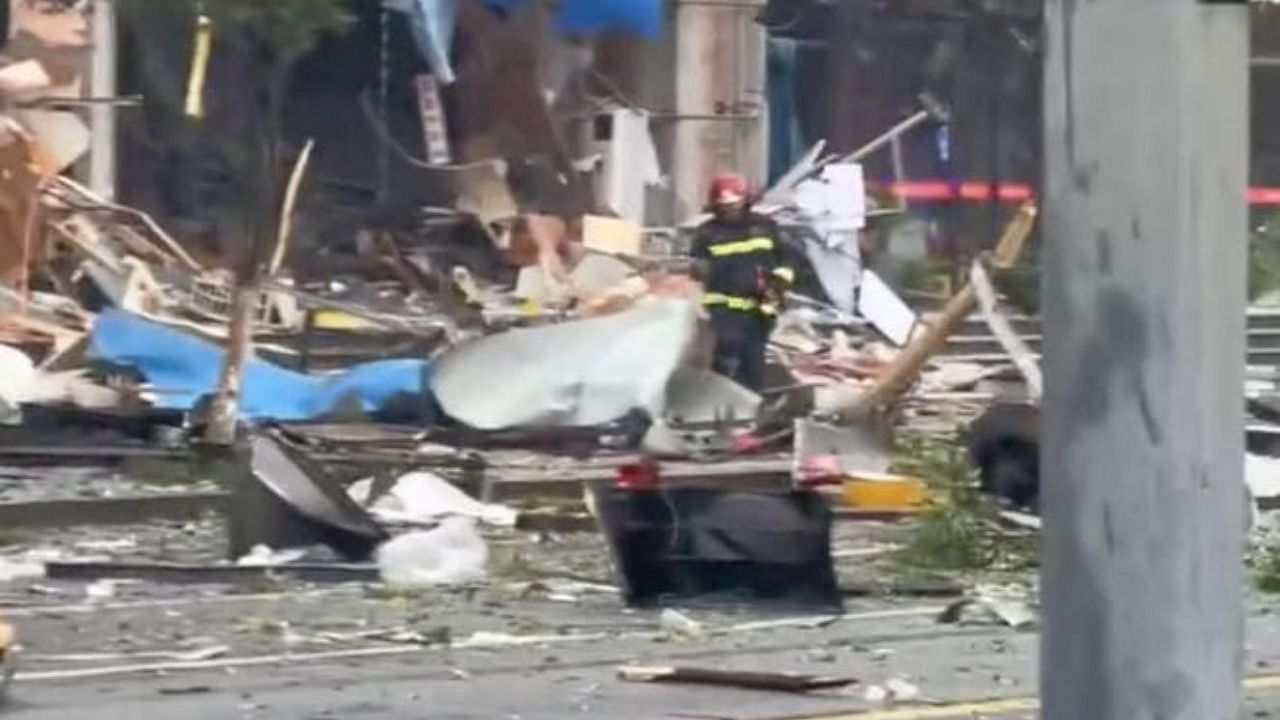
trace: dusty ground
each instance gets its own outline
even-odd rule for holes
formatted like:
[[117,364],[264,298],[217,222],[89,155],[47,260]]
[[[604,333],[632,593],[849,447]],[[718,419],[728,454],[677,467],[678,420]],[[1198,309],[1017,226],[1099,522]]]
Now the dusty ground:
[[[106,603],[76,608],[31,607],[16,613],[27,638],[27,655],[7,715],[20,718],[89,718],[105,710],[129,718],[519,718],[527,720],[573,717],[644,718],[704,717],[753,719],[846,713],[871,709],[863,697],[866,686],[904,679],[917,686],[928,703],[1012,697],[1012,705],[962,706],[950,715],[935,707],[870,718],[1032,717],[1025,698],[1035,692],[1037,636],[1004,628],[939,626],[933,618],[937,608],[922,603],[858,602],[837,622],[751,628],[752,618],[690,612],[710,633],[699,639],[674,638],[662,632],[655,614],[626,612],[606,596],[554,601],[539,595],[508,602],[489,592],[387,598],[355,586],[295,592],[277,597],[232,597],[216,593],[163,600]],[[686,663],[738,669],[781,670],[852,676],[862,681],[849,689],[803,696],[710,688],[628,684],[615,679],[615,667],[632,661]],[[1266,712],[1276,699],[1267,674],[1280,663],[1280,631],[1268,605],[1258,603],[1249,622],[1249,671],[1262,677],[1255,712]],[[227,655],[211,660],[182,662],[143,654],[148,648],[180,652],[222,643],[232,646]],[[530,641],[519,645],[502,635],[485,637],[478,632],[513,633]],[[388,630],[387,640],[354,636],[370,630]],[[107,650],[125,652],[113,657],[75,656]],[[394,637],[407,628],[424,637]],[[443,646],[447,626],[453,647]]]
[[[150,583],[83,583],[24,577],[0,584],[0,607],[22,632],[23,665],[3,714],[13,718],[86,719],[110,715],[144,720],[250,718],[510,720],[709,718],[752,720],[804,716],[907,720],[917,718],[1034,717],[1038,636],[997,625],[945,626],[935,620],[946,599],[892,596],[850,597],[844,617],[780,617],[738,612],[685,611],[704,631],[695,637],[671,632],[654,612],[628,610],[619,601],[604,545],[596,533],[551,534],[511,532],[491,533],[490,581],[473,587],[405,594],[358,584],[319,586],[274,580],[237,586],[169,586]],[[225,553],[221,521],[209,520],[109,528],[72,528],[7,537],[0,568],[44,557],[219,562]],[[716,688],[625,683],[616,678],[616,666],[635,661],[849,676],[859,681],[845,690],[798,695]],[[1246,717],[1280,716],[1280,681],[1268,675],[1280,667],[1280,603],[1259,596],[1251,599],[1248,663],[1255,698]],[[842,586],[861,587],[883,576],[875,553],[902,535],[902,525],[842,522],[834,543]],[[921,705],[887,710],[866,700],[867,688],[901,680],[919,688]],[[84,484],[83,476],[72,473],[52,482],[51,486]],[[87,480],[95,492],[120,487]]]

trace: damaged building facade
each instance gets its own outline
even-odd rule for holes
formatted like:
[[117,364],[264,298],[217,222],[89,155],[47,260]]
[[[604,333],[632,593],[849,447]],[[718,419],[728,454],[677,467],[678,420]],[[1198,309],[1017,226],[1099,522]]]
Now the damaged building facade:
[[[611,211],[641,225],[669,225],[699,209],[706,180],[717,168],[736,167],[763,179],[765,144],[763,33],[750,6],[727,3],[688,3],[676,9],[657,2],[620,3],[612,14],[566,6],[559,14],[537,2],[350,3],[351,26],[326,38],[299,60],[292,75],[283,126],[287,145],[296,149],[315,139],[313,194],[316,208],[454,206],[476,164],[502,160],[517,203],[525,210],[548,212]],[[172,63],[185,64],[188,50],[166,47],[157,38],[190,36],[191,18],[148,12],[120,17],[120,92],[146,97],[140,111],[120,110],[120,196],[162,215],[189,216],[200,202],[202,157],[200,149],[184,147],[177,130],[165,126],[158,96],[176,94],[185,78],[172,73]],[[236,97],[234,78],[218,78],[219,45],[215,39],[209,91]],[[713,29],[737,27],[731,43]],[[622,165],[645,168],[643,172],[620,171]]]

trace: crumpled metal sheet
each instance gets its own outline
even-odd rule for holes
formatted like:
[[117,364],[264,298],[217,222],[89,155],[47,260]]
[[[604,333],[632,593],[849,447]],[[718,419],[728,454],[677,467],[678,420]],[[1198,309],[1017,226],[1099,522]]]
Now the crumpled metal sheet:
[[806,255],[831,303],[843,313],[851,315],[855,312],[855,299],[862,273],[862,263],[855,239],[857,233],[850,233],[835,246],[828,245],[814,233],[802,233]]
[[239,560],[259,544],[275,550],[323,545],[331,548],[353,563],[367,560],[388,536],[365,510],[354,503],[332,478],[309,474],[273,437],[254,435],[249,444],[248,477],[239,476],[241,463],[223,463],[234,476],[226,478],[233,490],[232,503],[228,513],[228,533],[230,556]]
[[805,478],[811,473],[818,474],[841,475],[862,474],[879,475],[887,473],[890,469],[892,453],[892,429],[880,422],[868,422],[856,425],[834,425],[807,418],[795,420],[794,467],[797,478]]
[[754,420],[759,410],[761,398],[757,393],[739,385],[730,379],[707,370],[690,366],[684,366],[677,369],[669,381],[664,415],[667,419],[688,424],[727,421]]
[[666,405],[668,383],[682,361],[696,331],[697,308],[692,302],[673,299],[656,299],[621,313],[549,326],[511,330],[456,347],[437,360],[430,386],[447,415],[475,428],[487,430],[517,427],[589,426],[613,422],[636,408],[660,418]]
[[310,520],[371,540],[382,540],[386,535],[369,515],[336,486],[319,482],[311,477],[284,451],[276,440],[263,435],[254,435],[250,440],[252,473],[254,478],[282,500]]

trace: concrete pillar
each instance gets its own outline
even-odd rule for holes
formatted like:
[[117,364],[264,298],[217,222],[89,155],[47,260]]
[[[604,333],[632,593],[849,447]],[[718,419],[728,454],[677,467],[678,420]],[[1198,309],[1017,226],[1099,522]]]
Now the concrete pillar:
[[1043,568],[1042,716],[1048,720],[1235,720],[1240,717],[1244,527],[1242,406],[1245,290],[1248,17],[1246,6],[1187,0],[1047,0],[1043,292],[1046,386],[1042,432]]
[[753,21],[757,6],[735,0],[676,0],[676,88],[675,127],[673,173],[677,199],[676,217],[700,210],[708,180],[718,170],[740,171],[761,184],[766,178],[765,48],[765,30]]

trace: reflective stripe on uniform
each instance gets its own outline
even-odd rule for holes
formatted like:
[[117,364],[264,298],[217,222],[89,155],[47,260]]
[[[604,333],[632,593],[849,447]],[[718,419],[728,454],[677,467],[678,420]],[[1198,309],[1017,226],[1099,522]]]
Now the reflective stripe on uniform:
[[719,293],[706,293],[703,297],[703,305],[711,307],[721,307],[742,312],[749,312],[757,310],[766,315],[777,315],[777,307],[772,304],[761,304],[754,299],[745,297],[732,296]]
[[792,268],[784,267],[779,267],[772,270],[772,275],[780,279],[789,284],[794,283],[795,279],[795,273]]
[[774,249],[774,239],[764,236],[759,236],[740,240],[716,244],[708,247],[709,254],[714,257],[721,257],[758,252],[768,252]]
[[751,298],[726,295],[719,293],[706,293],[703,297],[703,304],[707,306],[719,306],[734,310],[744,311],[748,311],[756,309],[758,305],[757,301]]

